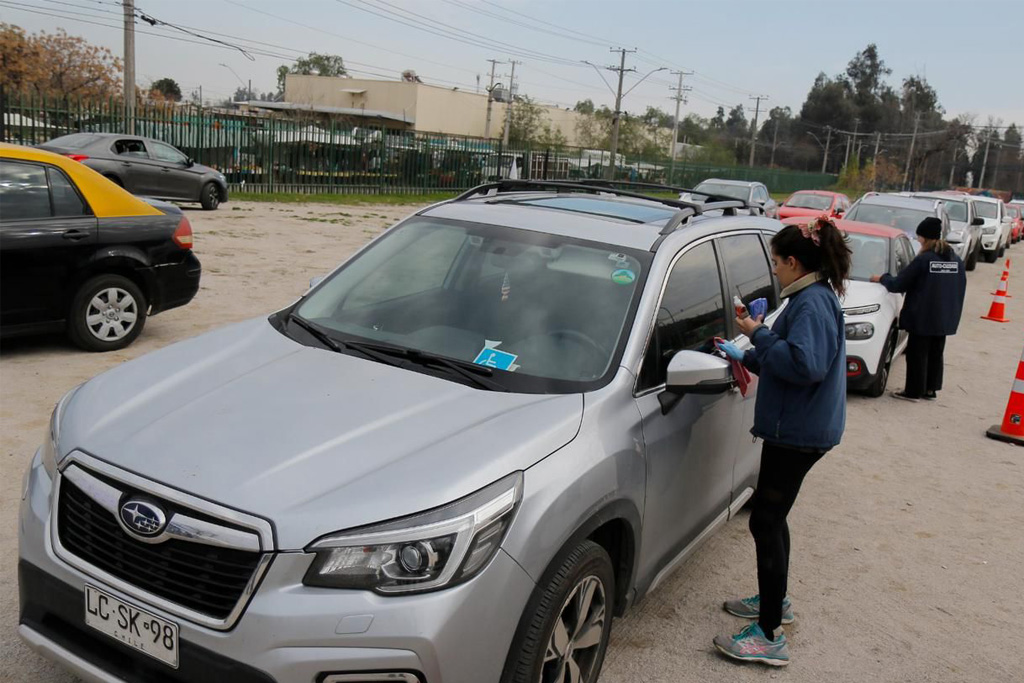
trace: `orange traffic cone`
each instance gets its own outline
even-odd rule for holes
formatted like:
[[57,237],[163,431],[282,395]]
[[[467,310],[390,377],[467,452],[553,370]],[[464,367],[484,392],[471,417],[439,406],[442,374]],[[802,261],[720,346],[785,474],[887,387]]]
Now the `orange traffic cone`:
[[993,425],[987,432],[987,436],[994,439],[1024,446],[1024,354],[1022,354],[1011,391],[1004,417],[1001,425]]
[[997,291],[994,296],[988,315],[981,317],[984,319],[1002,323],[1011,322],[1005,315],[1005,301],[1007,284],[1006,280],[1001,279]]
[[[1005,263],[1003,272],[1001,277],[1001,281],[1005,281],[1006,287],[1007,292],[1005,294],[1006,298],[1013,298],[1008,292],[1008,283],[1010,267],[1010,260],[1011,259],[1007,258]],[[992,293],[993,295],[998,293],[998,291]]]

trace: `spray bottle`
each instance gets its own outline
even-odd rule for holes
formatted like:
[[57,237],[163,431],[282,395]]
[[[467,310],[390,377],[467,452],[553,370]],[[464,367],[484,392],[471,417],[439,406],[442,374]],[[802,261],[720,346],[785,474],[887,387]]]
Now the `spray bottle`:
[[733,303],[737,317],[742,318],[750,317],[746,306],[743,302],[738,296],[734,296]]

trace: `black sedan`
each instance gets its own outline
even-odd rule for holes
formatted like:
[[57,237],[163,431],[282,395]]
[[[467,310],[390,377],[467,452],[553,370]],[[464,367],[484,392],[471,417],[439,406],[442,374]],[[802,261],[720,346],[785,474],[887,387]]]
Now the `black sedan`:
[[126,347],[142,332],[147,316],[189,303],[198,291],[202,267],[192,250],[192,228],[179,208],[159,201],[145,202],[107,180],[94,171],[61,155],[30,148],[0,143],[0,337],[64,330],[78,346],[91,351],[106,351]]
[[167,143],[138,136],[103,133],[74,133],[48,141],[38,147],[66,156],[95,170],[133,194],[173,201],[199,202],[205,210],[213,210],[229,199],[225,176],[214,169],[196,163],[186,155]]

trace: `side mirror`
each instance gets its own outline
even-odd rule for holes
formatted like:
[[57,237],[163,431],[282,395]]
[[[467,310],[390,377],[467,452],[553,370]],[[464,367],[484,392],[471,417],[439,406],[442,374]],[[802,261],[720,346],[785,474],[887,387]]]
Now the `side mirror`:
[[971,226],[981,226],[984,224],[984,220],[980,217],[975,217],[971,222]]
[[317,276],[310,279],[309,284],[309,288],[311,289],[315,287],[321,283],[325,278],[325,276]]
[[841,207],[837,208],[836,209],[834,213],[836,217],[841,216],[845,213],[845,209]]
[[195,165],[195,161],[190,157],[186,157],[185,164],[185,166],[190,168],[191,167]]
[[735,386],[730,363],[718,356],[696,351],[679,351],[671,359],[667,372],[666,391],[659,396],[663,413],[667,413],[684,394],[699,394],[706,395],[726,392]]

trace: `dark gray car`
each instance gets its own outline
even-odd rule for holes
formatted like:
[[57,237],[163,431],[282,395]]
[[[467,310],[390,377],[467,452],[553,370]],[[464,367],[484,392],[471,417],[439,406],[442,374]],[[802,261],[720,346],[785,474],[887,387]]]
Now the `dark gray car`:
[[88,166],[134,194],[174,201],[200,202],[205,210],[212,210],[229,199],[225,176],[216,170],[197,163],[173,146],[157,140],[137,136],[106,133],[75,133],[51,140],[38,147],[68,156]]

